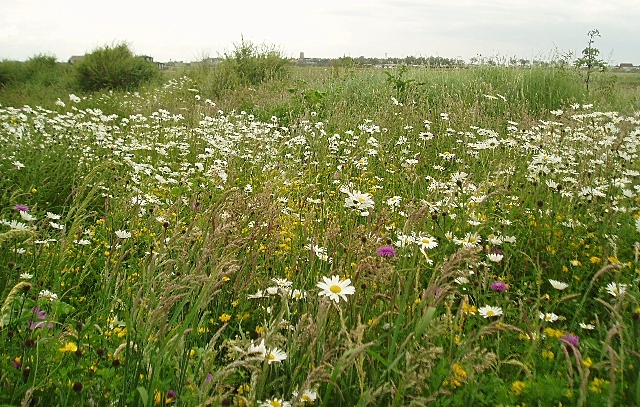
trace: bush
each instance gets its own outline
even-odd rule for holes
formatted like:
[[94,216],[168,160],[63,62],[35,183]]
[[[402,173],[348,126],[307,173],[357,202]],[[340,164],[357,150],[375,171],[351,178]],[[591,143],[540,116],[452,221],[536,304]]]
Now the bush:
[[104,89],[123,90],[132,90],[137,88],[142,84],[151,80],[158,75],[157,66],[152,62],[147,61],[142,57],[136,57],[126,44],[120,44],[114,47],[105,46],[85,55],[84,59],[76,65],[76,77],[79,87],[85,91],[95,91]]
[[204,92],[215,97],[220,97],[228,91],[236,90],[241,87],[256,86],[274,79],[284,78],[289,72],[289,62],[277,48],[265,44],[257,45],[243,39],[239,43],[235,43],[232,51],[224,53],[224,59],[219,63],[212,65],[206,63],[206,59],[201,63],[193,64],[188,74],[199,83]]
[[233,52],[229,54],[225,54],[225,59],[223,63],[231,68],[236,75],[239,83],[243,85],[257,85],[265,81],[283,77],[287,71],[288,60],[284,58],[281,52],[272,46],[268,46],[264,44],[260,46],[256,45],[249,41],[246,41],[242,38],[240,43],[235,43]]

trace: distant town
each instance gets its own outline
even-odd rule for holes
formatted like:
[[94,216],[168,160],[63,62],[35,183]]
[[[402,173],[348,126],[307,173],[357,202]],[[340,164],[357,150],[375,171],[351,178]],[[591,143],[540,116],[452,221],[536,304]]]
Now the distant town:
[[[570,65],[572,61],[564,60],[556,60],[548,61],[535,59],[531,60],[522,58],[486,57],[481,55],[472,58],[467,62],[460,58],[449,58],[437,56],[421,57],[409,56],[401,58],[395,57],[378,58],[361,56],[355,57],[346,56],[337,58],[307,58],[302,51],[297,58],[292,58],[291,62],[297,66],[321,67],[344,66],[352,66],[382,68],[392,68],[401,65],[420,67],[447,68],[460,68],[477,65],[507,66],[524,68],[538,66],[542,67]],[[223,57],[210,57],[197,61],[186,62],[180,61],[157,62],[152,56],[141,55],[145,60],[156,63],[160,70],[175,70],[194,65],[214,65],[223,61]],[[608,67],[628,72],[640,70],[640,66],[632,63],[622,63]],[[82,60],[85,57],[76,55],[69,58],[68,63],[73,64]]]

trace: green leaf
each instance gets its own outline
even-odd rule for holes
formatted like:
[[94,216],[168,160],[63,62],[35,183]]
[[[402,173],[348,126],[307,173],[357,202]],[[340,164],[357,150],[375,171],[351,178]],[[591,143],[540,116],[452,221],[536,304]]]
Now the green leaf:
[[136,388],[139,393],[143,404],[146,407],[149,399],[147,390],[144,387],[140,386]]

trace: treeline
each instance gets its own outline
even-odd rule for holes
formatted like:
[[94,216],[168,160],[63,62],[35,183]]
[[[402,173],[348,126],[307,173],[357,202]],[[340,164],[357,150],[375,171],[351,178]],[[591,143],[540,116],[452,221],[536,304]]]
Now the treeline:
[[337,66],[342,67],[361,66],[385,67],[398,65],[417,66],[444,67],[462,67],[466,65],[464,60],[457,58],[447,58],[438,56],[422,57],[409,56],[402,58],[394,58],[396,57],[385,58],[367,57],[361,56],[356,58],[346,56],[338,58],[311,58],[299,59],[294,62],[301,66]]

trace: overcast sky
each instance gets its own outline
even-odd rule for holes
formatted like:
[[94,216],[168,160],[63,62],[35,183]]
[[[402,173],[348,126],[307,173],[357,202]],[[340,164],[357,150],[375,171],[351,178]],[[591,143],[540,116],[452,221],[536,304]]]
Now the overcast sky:
[[84,0],[0,0],[0,59],[24,60],[39,53],[54,54],[61,62],[73,55],[81,55],[103,45],[127,41],[136,54],[152,55],[156,61],[182,60],[193,61],[208,56],[215,57],[230,49],[243,35],[246,40],[278,46],[287,56],[297,57],[301,51],[308,57],[366,56],[371,57],[438,56],[468,60],[477,55],[511,57],[530,59],[549,59],[554,52],[579,54],[586,45],[588,30],[597,29],[602,33],[595,43],[603,60],[613,64],[624,62],[640,64],[640,0],[367,0],[279,0],[171,1],[114,0],[106,1]]

